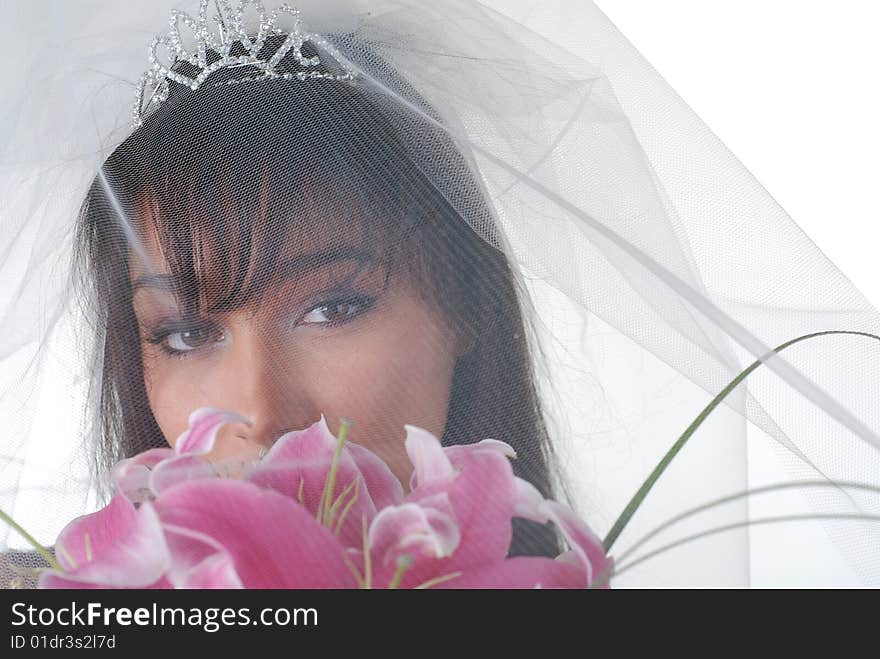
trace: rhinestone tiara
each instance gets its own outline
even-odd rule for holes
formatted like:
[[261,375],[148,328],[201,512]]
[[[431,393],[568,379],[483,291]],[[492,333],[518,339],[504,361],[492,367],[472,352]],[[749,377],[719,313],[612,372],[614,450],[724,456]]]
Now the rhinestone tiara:
[[[175,82],[195,90],[202,86],[211,74],[221,69],[249,66],[259,70],[259,74],[225,80],[222,84],[232,84],[274,78],[303,81],[309,78],[328,79],[340,81],[353,79],[355,74],[332,45],[319,35],[305,32],[299,11],[285,3],[268,12],[260,0],[241,0],[233,9],[228,0],[214,0],[214,12],[209,9],[210,0],[200,0],[198,17],[194,18],[182,10],[171,9],[168,35],[154,37],[149,47],[149,59],[151,66],[143,75],[136,89],[136,99],[132,115],[134,127],[140,126],[146,117],[168,98],[170,82]],[[313,70],[322,62],[317,55],[307,57],[301,52],[304,42],[309,42],[334,58],[344,73],[336,74]],[[286,35],[284,42],[268,59],[260,59],[259,53],[269,35]],[[294,73],[275,70],[283,58],[291,51],[304,70]],[[259,27],[255,36],[248,35],[244,26],[245,11],[252,6],[259,18]],[[192,75],[173,70],[174,65],[182,61],[190,62]],[[282,30],[277,25],[279,17],[286,14],[292,18],[292,27]],[[182,35],[188,31],[189,43],[194,43],[196,47],[188,49],[184,46]],[[244,48],[245,54],[231,54],[236,41]],[[216,52],[221,58],[208,64],[208,50]],[[163,62],[157,51],[164,46],[167,53],[167,62]]]

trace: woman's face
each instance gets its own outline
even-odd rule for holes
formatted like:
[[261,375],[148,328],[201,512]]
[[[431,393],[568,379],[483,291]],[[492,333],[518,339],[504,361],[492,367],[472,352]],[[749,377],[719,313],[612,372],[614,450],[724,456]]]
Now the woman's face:
[[133,256],[130,269],[134,310],[139,326],[146,392],[157,424],[171,446],[187,428],[189,414],[199,407],[226,408],[250,418],[252,425],[231,424],[222,428],[210,459],[251,459],[288,431],[305,428],[324,415],[331,430],[337,435],[341,417],[352,421],[347,438],[372,450],[387,463],[398,478],[406,484],[411,470],[404,449],[405,423],[421,426],[441,438],[445,430],[454,363],[460,352],[456,338],[436,306],[426,303],[403,277],[392,277],[385,287],[385,268],[377,264],[360,267],[355,259],[338,251],[332,260],[315,256],[330,247],[326,239],[303,240],[284,257],[284,275],[257,301],[232,311],[185,317],[170,285],[169,271],[154,236],[146,236],[144,245],[149,264]]

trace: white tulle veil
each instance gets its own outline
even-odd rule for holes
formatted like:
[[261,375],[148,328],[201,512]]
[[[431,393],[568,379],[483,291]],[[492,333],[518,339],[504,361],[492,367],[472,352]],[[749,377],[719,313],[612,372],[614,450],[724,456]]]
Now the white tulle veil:
[[[658,481],[610,550],[625,570],[611,582],[619,586],[748,585],[756,563],[779,559],[777,548],[796,537],[816,542],[805,554],[833,561],[846,584],[880,585],[880,468],[880,340],[880,316],[592,2],[518,3],[458,0],[311,0],[297,4],[328,78],[263,81],[229,77],[164,97],[163,76],[147,80],[145,95],[132,113],[152,36],[166,33],[172,6],[199,17],[199,3],[19,2],[7,8],[13,22],[0,88],[0,376],[0,506],[49,546],[65,522],[101,504],[107,478],[95,458],[108,429],[102,419],[108,332],[93,304],[96,293],[77,268],[83,200],[102,189],[102,215],[138,251],[131,207],[105,163],[122,144],[154,148],[136,137],[182,129],[203,117],[195,145],[212,144],[202,157],[208,169],[248,143],[256,158],[274,149],[253,128],[258,114],[272,112],[275,122],[312,126],[274,98],[279,85],[349,85],[363,93],[386,126],[371,136],[396,158],[405,159],[430,195],[391,175],[381,196],[430,212],[439,202],[511,264],[520,298],[525,337],[512,332],[504,341],[526,341],[551,450],[546,466],[555,489],[603,537],[663,456],[717,394],[758,359],[762,362],[712,410]],[[241,128],[234,142],[207,143],[213,125],[229,121],[223,95],[261,87],[266,100],[236,119]],[[788,479],[786,489],[765,491],[750,465],[756,443],[771,447]],[[1,527],[0,545],[14,561],[29,547],[16,533]],[[679,521],[628,553],[647,534],[680,513],[727,498]],[[787,546],[805,584],[822,582],[813,565]],[[476,256],[473,260],[473,289],[494,291]],[[259,24],[257,3],[246,3],[243,31]],[[346,123],[347,115],[330,107],[325,119]],[[356,160],[362,145],[355,141],[341,150]],[[771,349],[812,333],[777,355]],[[164,62],[171,42],[159,45],[157,57]],[[217,105],[191,100],[214,93]],[[303,162],[323,158],[309,151]]]

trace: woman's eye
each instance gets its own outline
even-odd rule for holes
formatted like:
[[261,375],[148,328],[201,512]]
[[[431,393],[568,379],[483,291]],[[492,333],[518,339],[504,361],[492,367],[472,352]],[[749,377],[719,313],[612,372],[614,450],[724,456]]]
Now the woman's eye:
[[355,296],[329,301],[314,308],[304,315],[302,320],[303,324],[329,324],[333,325],[343,323],[362,313],[371,306],[374,299],[362,296]]
[[194,327],[184,330],[171,332],[167,333],[162,341],[164,347],[171,353],[177,353],[190,352],[202,348],[211,343],[222,341],[224,337],[223,331],[210,327]]

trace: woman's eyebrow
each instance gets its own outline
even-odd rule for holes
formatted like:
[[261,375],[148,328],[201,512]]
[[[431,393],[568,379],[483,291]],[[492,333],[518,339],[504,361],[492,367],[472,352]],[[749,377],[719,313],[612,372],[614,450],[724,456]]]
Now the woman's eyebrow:
[[[282,277],[287,278],[340,261],[353,260],[362,264],[378,260],[374,253],[352,246],[342,246],[324,250],[300,255],[285,262],[282,267]],[[149,274],[137,278],[132,285],[133,292],[141,288],[152,288],[170,291],[174,291],[175,276],[168,274]]]
[[139,277],[132,283],[132,290],[135,291],[141,288],[154,288],[172,291],[173,287],[174,277],[169,274],[152,274]]
[[289,277],[335,262],[352,260],[362,264],[378,260],[375,254],[365,251],[361,248],[353,246],[338,246],[326,250],[309,253],[298,256],[286,262],[282,267],[282,276]]

